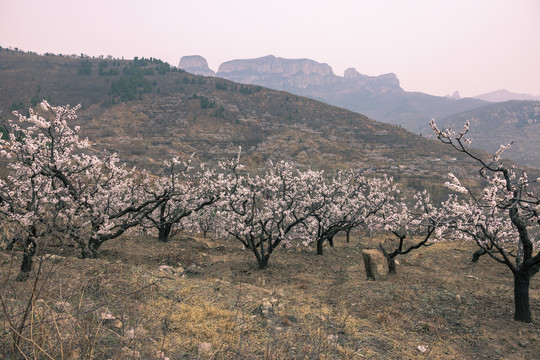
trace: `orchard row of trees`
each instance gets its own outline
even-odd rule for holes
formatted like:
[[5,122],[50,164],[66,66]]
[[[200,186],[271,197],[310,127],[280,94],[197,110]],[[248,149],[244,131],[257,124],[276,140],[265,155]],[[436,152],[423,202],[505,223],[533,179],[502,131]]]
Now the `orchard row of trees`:
[[440,140],[478,161],[485,184],[484,193],[476,194],[462,186],[458,179],[451,174],[447,187],[456,192],[442,203],[434,204],[425,190],[411,197],[401,192],[391,178],[368,178],[351,171],[342,171],[330,177],[321,171],[300,170],[285,162],[270,163],[263,174],[251,175],[242,170],[240,155],[213,168],[194,164],[192,158],[185,161],[175,158],[165,161],[160,174],[149,174],[144,169],[128,168],[120,162],[116,154],[100,156],[89,151],[90,143],[79,136],[79,127],[69,127],[79,107],[53,106],[43,101],[43,116],[30,109],[30,117],[14,112],[18,119],[3,121],[6,134],[0,142],[0,155],[9,159],[8,176],[0,181],[0,215],[14,233],[13,241],[21,244],[24,249],[19,280],[28,277],[34,253],[52,242],[77,245],[83,258],[95,257],[101,245],[136,227],[156,228],[160,241],[168,241],[175,226],[189,227],[206,233],[212,223],[220,233],[236,240],[253,253],[261,269],[267,267],[272,254],[278,246],[308,246],[315,242],[318,253],[322,255],[325,241],[332,245],[336,234],[361,227],[371,232],[390,232],[398,238],[395,249],[381,248],[389,260],[390,269],[395,271],[394,258],[435,242],[459,237],[474,240],[483,253],[507,265],[514,275],[515,285],[516,320],[531,322],[528,291],[530,280],[539,270],[538,237],[534,232],[539,226],[540,198],[532,189],[540,180],[529,180],[525,173],[516,176],[513,170],[500,163],[499,159],[506,145],[489,162],[479,158],[466,147],[468,126],[457,135],[448,130],[441,131],[432,123],[433,130]]

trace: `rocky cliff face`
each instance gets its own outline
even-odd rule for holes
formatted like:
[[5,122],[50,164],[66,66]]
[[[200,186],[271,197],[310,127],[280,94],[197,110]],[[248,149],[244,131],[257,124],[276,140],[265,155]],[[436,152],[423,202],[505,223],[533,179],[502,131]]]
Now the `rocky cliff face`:
[[208,63],[204,57],[197,55],[193,55],[191,56],[185,56],[181,58],[179,64],[179,68],[183,69],[188,72],[199,75],[210,76],[215,76],[215,72],[208,67]]
[[366,90],[378,94],[383,94],[389,92],[398,93],[403,91],[400,86],[399,80],[395,74],[391,73],[385,74],[378,76],[368,76],[360,73],[354,68],[348,68],[345,72],[341,82],[347,85],[343,87],[342,93],[348,93],[357,91]]
[[254,59],[234,60],[226,62],[220,65],[217,76],[238,82],[261,85],[285,91],[298,92],[303,95],[329,100],[327,92],[339,91],[341,93],[348,93],[362,89],[372,92],[383,93],[390,91],[402,91],[399,85],[399,81],[394,74],[390,74],[374,77],[361,74],[353,68],[347,70],[344,77],[336,76],[331,67],[325,63],[321,63],[308,59],[286,59],[270,55],[268,56]]
[[280,58],[270,55],[265,57],[245,60],[234,60],[226,62],[220,65],[217,76],[244,83],[263,85],[269,87],[281,90],[293,91],[295,89],[305,89],[310,86],[317,85],[325,85],[334,82],[335,76],[331,67],[327,64],[323,64],[307,59],[288,59]]
[[278,74],[286,76],[290,76],[299,74],[324,76],[334,75],[331,67],[327,63],[322,64],[308,59],[301,59],[295,60],[291,59],[277,58],[274,56],[270,55],[265,57],[245,60],[233,60],[221,64],[218,70],[218,74],[224,74],[236,72],[245,72],[266,73]]

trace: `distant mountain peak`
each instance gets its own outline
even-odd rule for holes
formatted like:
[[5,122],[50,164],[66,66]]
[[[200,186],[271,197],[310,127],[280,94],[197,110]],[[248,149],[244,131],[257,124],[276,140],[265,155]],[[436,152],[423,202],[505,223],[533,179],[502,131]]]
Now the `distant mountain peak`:
[[460,95],[459,91],[456,90],[452,95],[447,95],[446,97],[450,99],[459,100],[463,98]]
[[367,76],[360,73],[353,67],[350,68],[346,69],[344,73],[344,78],[349,79],[356,79]]
[[210,76],[215,76],[215,72],[208,67],[207,60],[203,57],[199,55],[192,55],[188,56],[183,56],[180,60],[179,64],[179,68],[191,73],[199,75]]
[[491,92],[475,96],[474,98],[479,99],[490,102],[504,102],[512,100],[540,100],[540,96],[530,95],[532,94],[518,93],[514,93],[509,91],[505,89],[502,89]]

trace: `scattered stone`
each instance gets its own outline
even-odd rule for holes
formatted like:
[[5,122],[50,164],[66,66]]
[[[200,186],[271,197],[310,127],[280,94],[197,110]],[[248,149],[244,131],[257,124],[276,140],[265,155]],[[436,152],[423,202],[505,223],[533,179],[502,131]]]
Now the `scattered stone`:
[[193,263],[189,265],[185,271],[188,273],[193,274],[200,274],[200,268],[194,263]]
[[122,358],[128,358],[137,359],[141,357],[141,355],[139,351],[134,350],[127,348],[129,347],[125,347],[123,348],[122,349]]
[[175,271],[174,270],[171,266],[167,265],[161,265],[159,268],[159,272],[167,275],[174,276]]
[[99,320],[105,321],[109,321],[116,320],[116,318],[110,311],[107,307],[102,307],[95,311]]
[[170,360],[170,358],[164,355],[166,354],[162,351],[157,351],[156,354],[156,358],[162,360]]
[[60,301],[55,304],[55,310],[59,313],[67,313],[71,312],[72,308],[71,304],[67,303],[69,302],[64,302]]
[[115,320],[113,324],[113,327],[120,329],[123,327],[123,323],[119,320]]
[[362,251],[362,253],[366,274],[368,278],[378,281],[386,279],[388,272],[388,265],[386,257],[382,253],[382,252],[376,249],[367,249]]
[[419,345],[417,348],[419,352],[424,353],[427,351],[426,347],[422,345]]
[[273,310],[273,306],[271,302],[267,300],[263,302],[263,303],[260,307],[261,314],[265,317],[269,317],[269,316],[273,315],[274,311]]
[[209,354],[212,350],[212,345],[211,343],[203,342],[198,344],[198,354],[201,355],[209,355]]
[[179,266],[175,268],[171,266],[167,265],[161,265],[159,268],[159,272],[167,276],[179,276],[183,274],[184,273],[184,269],[183,268]]
[[529,345],[529,343],[525,341],[521,341],[517,343],[522,347],[525,348]]
[[458,295],[457,293],[456,298],[458,301],[461,301],[461,297],[459,293]]
[[132,340],[136,338],[140,338],[146,335],[146,331],[143,327],[142,325],[138,325],[136,328],[132,328],[126,331],[126,337],[128,340]]
[[63,256],[58,255],[54,254],[47,254],[45,258],[54,261],[60,261],[65,259],[65,257]]
[[479,278],[473,275],[466,275],[465,277],[470,279],[479,280]]

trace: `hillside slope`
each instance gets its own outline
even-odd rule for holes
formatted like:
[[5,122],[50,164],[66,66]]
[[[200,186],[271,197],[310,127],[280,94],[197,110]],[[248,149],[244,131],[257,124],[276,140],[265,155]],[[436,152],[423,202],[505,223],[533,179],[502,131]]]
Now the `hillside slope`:
[[507,144],[513,142],[512,147],[504,153],[507,158],[533,167],[540,168],[540,127],[540,101],[509,101],[507,102],[491,104],[460,114],[445,118],[440,123],[447,127],[459,128],[468,119],[471,124],[470,136],[474,139],[473,145],[485,151],[492,153],[499,149],[500,144]]
[[[46,97],[58,104],[83,104],[78,121],[84,135],[96,144],[96,150],[117,151],[123,161],[155,170],[162,160],[174,155],[185,157],[194,152],[201,161],[211,162],[232,157],[242,147],[244,161],[253,172],[273,160],[287,160],[304,167],[312,167],[332,171],[339,168],[361,169],[367,174],[388,174],[416,189],[440,187],[449,171],[464,176],[473,172],[472,164],[439,143],[411,133],[398,126],[380,123],[356,113],[307,98],[256,86],[242,85],[214,77],[205,77],[162,68],[162,62],[142,59],[131,61],[53,57],[2,51],[0,55],[0,108],[7,110],[15,104],[23,109],[32,105],[32,97]],[[147,82],[135,90],[135,100],[122,101],[124,93],[114,93],[118,85],[137,70]],[[98,69],[104,61],[108,64],[104,69],[118,68],[117,75],[100,75]],[[90,75],[80,74],[84,62],[90,63]]]

